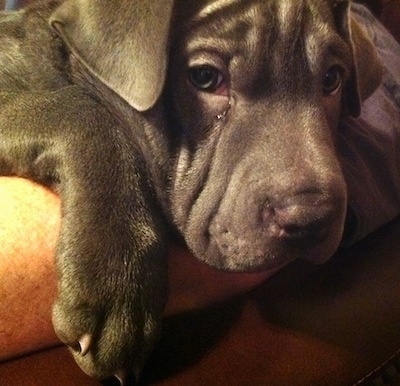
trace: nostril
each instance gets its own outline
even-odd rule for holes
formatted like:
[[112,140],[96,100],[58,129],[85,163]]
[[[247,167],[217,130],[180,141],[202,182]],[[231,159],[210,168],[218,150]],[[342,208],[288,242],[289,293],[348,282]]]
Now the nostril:
[[303,227],[298,225],[288,224],[290,225],[280,224],[279,224],[283,232],[289,235],[293,236],[297,236],[301,237],[305,232],[307,230]]
[[269,204],[264,207],[263,214],[263,228],[267,230],[271,236],[282,240],[303,242],[310,243],[315,243],[319,242],[328,236],[333,220],[333,210],[331,205],[318,203],[320,205],[298,204],[294,204],[283,207],[274,206]]
[[330,225],[330,221],[326,220],[321,221],[311,221],[311,222],[299,225],[293,224],[279,224],[280,230],[281,228],[280,237],[283,238],[290,239],[294,241],[306,240],[310,242],[318,242],[327,237],[328,235]]

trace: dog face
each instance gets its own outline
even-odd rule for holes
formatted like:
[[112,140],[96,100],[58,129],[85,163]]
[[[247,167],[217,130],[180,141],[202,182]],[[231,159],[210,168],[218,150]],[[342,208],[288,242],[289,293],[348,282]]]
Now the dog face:
[[171,203],[175,220],[189,245],[198,257],[219,268],[233,270],[252,270],[277,267],[299,257],[319,263],[329,258],[337,248],[342,236],[346,207],[346,187],[336,155],[335,143],[336,129],[344,103],[346,85],[350,78],[353,65],[351,48],[339,33],[337,25],[343,13],[327,2],[287,0],[283,1],[203,1],[190,8],[183,4],[176,17],[184,22],[173,39],[175,50],[172,55],[171,74],[168,85],[173,106],[175,122],[181,135],[171,187]]
[[[98,78],[139,111],[150,110],[161,93],[164,78],[168,79],[165,92],[168,111],[172,110],[170,128],[178,137],[168,178],[170,182],[168,204],[174,222],[197,257],[218,268],[237,271],[247,271],[278,267],[298,257],[320,263],[327,260],[337,248],[342,237],[346,208],[346,187],[336,153],[335,140],[338,120],[346,112],[358,114],[359,100],[367,97],[377,85],[377,74],[372,46],[349,18],[348,1],[274,0],[202,0],[194,3],[166,1],[161,8],[157,2],[145,1],[133,4],[129,1],[121,1],[121,12],[117,15],[108,9],[106,21],[87,9],[85,2],[69,0],[53,15],[52,23],[75,54]],[[136,61],[125,55],[114,57],[115,46],[122,52],[131,52]],[[101,0],[92,5],[100,10],[110,8]],[[92,43],[92,29],[101,44]],[[133,25],[130,21],[133,16],[139,21]],[[113,65],[120,71],[116,77]],[[129,26],[127,35],[124,19]]]

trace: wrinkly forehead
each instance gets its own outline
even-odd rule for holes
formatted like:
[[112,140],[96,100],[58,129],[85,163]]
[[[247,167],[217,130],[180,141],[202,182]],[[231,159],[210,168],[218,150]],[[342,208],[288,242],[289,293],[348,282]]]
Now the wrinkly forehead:
[[307,17],[322,22],[332,22],[332,10],[336,1],[332,0],[199,0],[192,2],[182,0],[177,2],[177,7],[178,17],[182,16],[192,28],[196,25],[200,26],[205,23],[210,25],[214,19],[217,25],[218,21],[225,24],[230,21],[236,24],[239,20],[243,23],[249,22],[255,27],[267,24],[278,26],[282,33],[290,32],[291,27]]
[[[342,51],[345,56],[347,47],[336,31],[336,22],[333,16],[334,0],[199,0],[194,4],[183,0],[178,2],[177,15],[179,26],[178,35],[185,37],[185,49],[190,53],[202,49],[214,49],[220,52],[241,52],[245,55],[257,53],[258,58],[267,57],[272,52],[280,54],[298,61],[297,55],[302,51],[307,53],[308,58],[312,58],[318,52],[329,46],[333,51]],[[276,60],[282,61],[282,58]]]

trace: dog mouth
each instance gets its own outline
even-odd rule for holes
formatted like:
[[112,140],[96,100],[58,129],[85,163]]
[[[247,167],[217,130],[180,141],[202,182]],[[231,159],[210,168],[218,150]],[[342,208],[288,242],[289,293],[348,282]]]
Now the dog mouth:
[[248,241],[242,237],[225,234],[225,237],[217,237],[207,232],[207,249],[204,254],[198,255],[200,259],[216,269],[234,272],[256,272],[274,270],[285,266],[295,259],[289,253],[273,253],[270,249],[267,254],[262,245],[257,245]]
[[276,269],[282,267],[295,260],[302,259],[318,264],[325,262],[332,256],[339,246],[343,234],[344,214],[334,205],[319,202],[318,209],[313,206],[297,207],[290,207],[283,210],[276,208],[274,210],[264,209],[259,221],[244,218],[240,222],[235,215],[226,217],[217,213],[210,220],[202,235],[192,244],[189,239],[189,247],[193,249],[197,257],[209,265],[218,269],[235,272],[256,272]]
[[205,236],[207,247],[203,253],[197,253],[198,257],[209,265],[221,270],[225,270],[235,272],[257,272],[277,269],[282,267],[297,259],[303,259],[318,264],[322,263],[328,260],[336,250],[340,241],[340,237],[331,236],[329,230],[323,230],[313,234],[308,231],[298,233],[293,237],[287,237],[284,235],[276,240],[264,235],[261,235],[250,240],[242,235],[234,234],[227,231],[222,234],[217,234],[208,232]]

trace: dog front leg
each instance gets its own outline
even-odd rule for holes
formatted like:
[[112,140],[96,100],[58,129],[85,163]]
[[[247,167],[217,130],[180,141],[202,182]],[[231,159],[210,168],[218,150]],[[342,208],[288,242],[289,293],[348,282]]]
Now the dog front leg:
[[139,373],[158,336],[163,309],[167,297],[165,248],[163,224],[142,157],[128,131],[118,126],[106,111],[77,87],[69,87],[55,92],[0,95],[0,174],[27,177],[49,186],[60,194],[62,203],[62,222],[57,250],[58,298],[54,307],[53,320],[56,332],[63,341],[70,346],[77,362],[86,373],[101,378],[116,374],[121,380],[128,371]]

